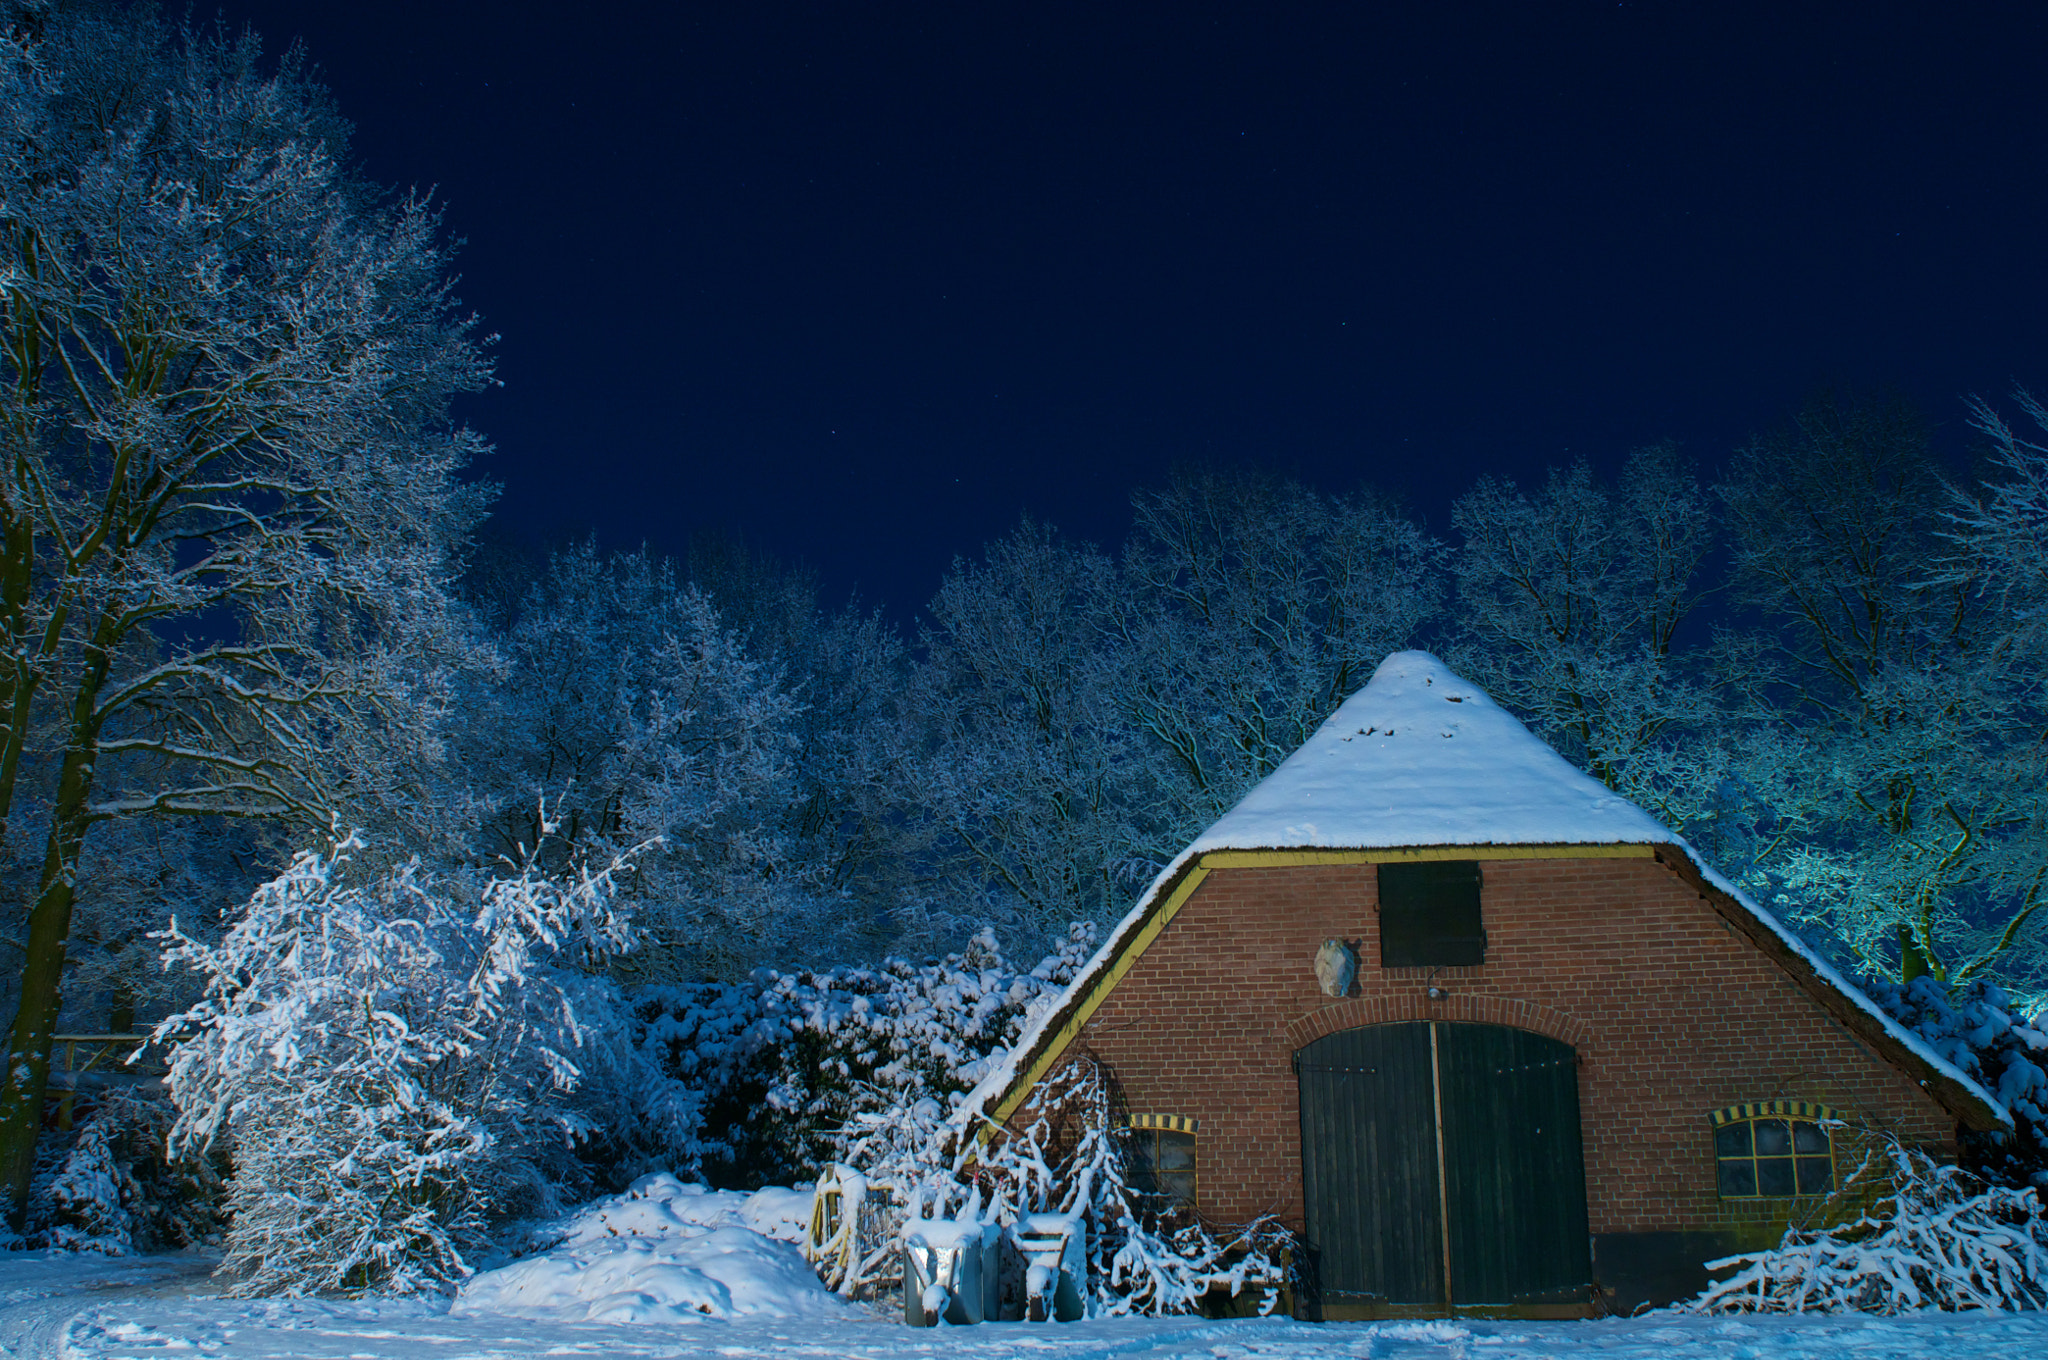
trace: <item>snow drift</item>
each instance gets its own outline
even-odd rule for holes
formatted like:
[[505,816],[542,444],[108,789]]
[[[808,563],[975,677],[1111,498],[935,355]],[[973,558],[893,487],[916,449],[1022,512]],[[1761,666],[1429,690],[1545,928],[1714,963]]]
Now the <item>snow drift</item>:
[[826,1291],[793,1243],[801,1237],[810,1213],[810,1191],[770,1188],[751,1194],[712,1191],[658,1172],[638,1179],[628,1191],[584,1207],[547,1232],[555,1244],[543,1253],[476,1276],[461,1290],[450,1311],[455,1317],[494,1314],[572,1321],[670,1324],[741,1318],[822,1318],[842,1314],[847,1306]]

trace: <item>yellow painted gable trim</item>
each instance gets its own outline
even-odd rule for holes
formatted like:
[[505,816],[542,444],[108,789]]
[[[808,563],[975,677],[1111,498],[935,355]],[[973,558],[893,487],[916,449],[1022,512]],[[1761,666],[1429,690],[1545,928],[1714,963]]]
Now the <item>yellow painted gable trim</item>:
[[1005,1124],[1031,1089],[1042,1079],[1056,1058],[1060,1056],[1205,878],[1209,870],[1200,863],[1186,875],[1099,978],[1048,1042],[1043,1042],[1029,1068],[1016,1080],[994,1111],[993,1120],[996,1125]]
[[1638,844],[1565,845],[1548,844],[1509,846],[1443,846],[1364,850],[1222,850],[1208,852],[1201,857],[1202,866],[1211,869],[1350,865],[1424,861],[1474,861],[1485,860],[1654,858],[1654,847]]
[[1034,1057],[993,1110],[993,1124],[1004,1124],[1077,1036],[1212,870],[1380,863],[1431,860],[1498,860],[1655,858],[1655,848],[1649,845],[1442,846],[1364,850],[1220,850],[1205,852],[1128,942],[1049,1039],[1042,1038]]

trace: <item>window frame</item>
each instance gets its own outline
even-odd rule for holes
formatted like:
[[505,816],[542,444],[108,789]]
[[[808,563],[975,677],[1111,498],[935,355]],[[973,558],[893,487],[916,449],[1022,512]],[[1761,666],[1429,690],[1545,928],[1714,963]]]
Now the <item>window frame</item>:
[[[1729,1105],[1709,1112],[1715,1187],[1718,1201],[1735,1203],[1824,1199],[1838,1188],[1836,1148],[1832,1130],[1842,1124],[1835,1111],[1820,1102],[1778,1099]],[[1783,1153],[1759,1151],[1756,1136],[1758,1122],[1774,1122],[1786,1125],[1787,1142]],[[1792,1177],[1792,1189],[1781,1192],[1764,1190],[1764,1162],[1785,1162]],[[1801,1170],[1825,1159],[1826,1177],[1818,1189],[1800,1189]],[[1724,1151],[1724,1132],[1741,1126],[1747,1129],[1746,1151]],[[1747,1166],[1750,1191],[1729,1191],[1729,1165]],[[1801,1125],[1816,1132],[1825,1143],[1825,1151],[1801,1150]]]
[[[1137,1184],[1138,1158],[1134,1155],[1129,1159],[1132,1171],[1131,1188],[1164,1211],[1182,1207],[1196,1211],[1200,1176],[1200,1120],[1168,1113],[1133,1113],[1125,1121],[1126,1136],[1133,1140],[1132,1153],[1136,1151],[1137,1139],[1150,1140],[1153,1154],[1144,1160],[1146,1178],[1154,1182],[1149,1187]],[[1162,1134],[1188,1138],[1189,1166],[1185,1173],[1176,1170],[1166,1174],[1178,1177],[1185,1174],[1188,1188],[1186,1196],[1158,1185]]]

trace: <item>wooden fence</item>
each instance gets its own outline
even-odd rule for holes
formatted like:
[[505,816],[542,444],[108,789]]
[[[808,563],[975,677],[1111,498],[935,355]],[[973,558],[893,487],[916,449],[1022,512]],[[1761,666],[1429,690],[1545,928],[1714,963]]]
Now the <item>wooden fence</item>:
[[161,1077],[166,1068],[155,1054],[131,1063],[129,1058],[143,1048],[149,1036],[140,1034],[60,1034],[53,1036],[51,1077],[47,1094],[57,1103],[57,1128],[70,1130],[79,1089],[92,1089]]

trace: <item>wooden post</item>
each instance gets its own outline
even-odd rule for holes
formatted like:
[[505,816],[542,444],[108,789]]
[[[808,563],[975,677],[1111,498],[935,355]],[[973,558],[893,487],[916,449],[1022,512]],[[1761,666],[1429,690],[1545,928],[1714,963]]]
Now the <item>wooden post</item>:
[[[52,1036],[52,1060],[54,1065],[58,1051],[62,1052],[62,1071],[68,1075],[69,1084],[59,1093],[57,1126],[60,1131],[70,1131],[74,1125],[78,1078],[94,1069],[102,1059],[121,1050],[124,1045],[140,1046],[148,1042],[148,1035],[121,1033],[100,1034],[60,1034]],[[76,1048],[81,1043],[92,1046],[90,1055],[81,1066],[76,1059]]]
[[[58,1124],[60,1131],[68,1131],[72,1129],[76,1090],[74,1077],[71,1085],[67,1086],[60,1098]],[[67,1039],[64,1043],[64,1062],[63,1069],[66,1074],[72,1074],[76,1043],[75,1039]]]

